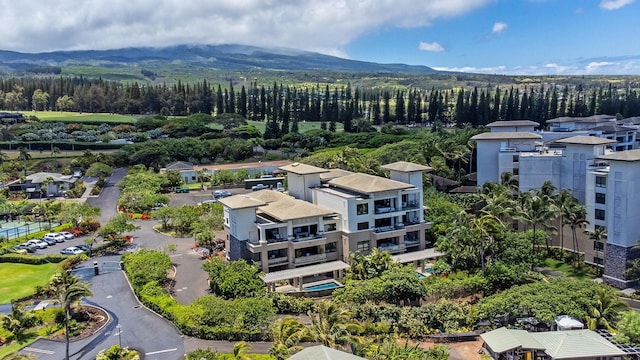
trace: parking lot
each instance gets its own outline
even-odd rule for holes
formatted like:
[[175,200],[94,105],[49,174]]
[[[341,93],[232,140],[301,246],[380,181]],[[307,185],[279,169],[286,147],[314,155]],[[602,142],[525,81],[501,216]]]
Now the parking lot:
[[[218,188],[210,188],[205,191],[203,190],[192,190],[188,193],[170,193],[170,206],[195,205],[202,202],[206,200],[213,200],[213,191],[220,189]],[[247,193],[252,191],[238,186],[238,188],[228,188],[222,189],[229,191],[233,195],[242,194]]]

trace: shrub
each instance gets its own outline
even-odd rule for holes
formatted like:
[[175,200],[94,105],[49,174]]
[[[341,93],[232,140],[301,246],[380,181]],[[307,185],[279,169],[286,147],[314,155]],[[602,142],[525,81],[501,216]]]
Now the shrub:
[[123,256],[122,259],[128,274],[133,285],[137,287],[142,286],[150,282],[155,281],[162,284],[166,279],[166,276],[168,271],[172,265],[170,257],[164,253],[154,250],[147,250],[143,249],[135,253],[130,253]]
[[302,314],[306,313],[315,309],[315,302],[309,298],[303,297],[296,297],[290,296],[286,294],[278,292],[268,294],[278,314]]
[[7,254],[0,256],[0,263],[17,263],[35,265],[39,265],[49,263],[59,263],[68,258],[68,255],[61,255],[57,254],[47,255],[39,256],[41,255],[17,254]]

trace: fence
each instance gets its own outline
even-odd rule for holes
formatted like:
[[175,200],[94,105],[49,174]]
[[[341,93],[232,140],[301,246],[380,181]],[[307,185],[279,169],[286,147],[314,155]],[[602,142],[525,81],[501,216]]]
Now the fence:
[[[8,240],[12,240],[21,237],[30,235],[30,234],[45,230],[49,230],[52,224],[40,222],[35,222],[33,223],[18,223],[18,226],[14,223],[2,224],[3,228],[0,228],[0,239],[3,238]],[[12,227],[6,227],[12,225]]]

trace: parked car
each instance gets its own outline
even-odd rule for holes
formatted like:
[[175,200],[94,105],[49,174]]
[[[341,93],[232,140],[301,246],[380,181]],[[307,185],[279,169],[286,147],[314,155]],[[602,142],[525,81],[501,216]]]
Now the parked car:
[[269,189],[267,188],[269,187],[263,184],[258,184],[251,187],[252,191],[257,191],[265,189]]
[[215,199],[217,199],[232,196],[232,193],[226,190],[215,190],[212,194],[214,198]]
[[209,204],[216,203],[217,203],[217,200],[213,199],[215,200],[205,200],[201,202],[197,203],[197,205]]
[[90,252],[91,248],[87,245],[83,244],[79,245],[76,245],[75,247],[85,252]]
[[[27,246],[22,244],[15,246],[13,249],[14,252],[20,254],[26,254],[29,252],[30,252]],[[32,252],[36,251],[35,250],[31,251]]]
[[48,247],[49,246],[48,243],[40,239],[33,239],[28,241],[27,240],[27,244],[31,244],[36,246],[39,249],[44,249]]
[[46,239],[54,239],[56,242],[61,243],[65,241],[65,237],[62,235],[58,233],[48,233],[43,237]]
[[18,245],[14,248],[19,249],[23,249],[30,253],[32,253],[36,252],[37,248],[38,247],[33,244],[23,243]]
[[56,245],[57,243],[57,241],[53,238],[43,238],[42,241],[44,241],[50,246]]
[[154,211],[167,206],[167,204],[163,203],[156,203],[152,209],[150,209]]
[[69,232],[64,231],[59,233],[61,235],[66,239],[64,240],[70,240],[75,238],[75,235]]
[[76,255],[85,252],[77,247],[73,246],[74,247],[69,247],[64,249],[60,251],[61,254],[70,255]]

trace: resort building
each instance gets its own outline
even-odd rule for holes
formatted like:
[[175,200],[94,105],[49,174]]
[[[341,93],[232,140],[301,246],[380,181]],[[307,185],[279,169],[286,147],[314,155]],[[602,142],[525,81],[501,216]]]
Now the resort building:
[[39,172],[28,175],[23,181],[19,179],[6,183],[3,187],[8,187],[9,193],[24,192],[28,198],[42,198],[62,196],[69,190],[73,188],[78,178],[72,175],[65,175],[58,173],[42,172]]
[[[579,202],[586,206],[588,224],[586,229],[592,231],[603,227],[604,233],[601,239],[590,239],[581,231],[577,232],[579,242],[564,241],[565,236],[572,240],[572,234],[567,234],[559,220],[554,225],[561,230],[559,236],[552,236],[552,245],[583,253],[586,263],[603,267],[605,281],[618,287],[633,286],[624,277],[627,262],[640,256],[640,250],[633,248],[640,237],[640,231],[635,225],[640,219],[640,201],[634,201],[640,185],[635,184],[640,177],[640,150],[615,150],[628,148],[631,138],[635,148],[635,131],[619,139],[602,136],[567,136],[553,140],[553,148],[539,141],[542,136],[521,125],[522,121],[517,121],[510,129],[507,125],[491,126],[491,132],[477,135],[471,138],[477,142],[478,170],[478,187],[489,181],[499,182],[502,173],[511,172],[518,179],[520,192],[539,188],[548,180],[558,189],[569,189]],[[573,135],[572,129],[594,129],[593,124],[612,120],[608,117],[594,117],[583,121],[577,121],[573,118],[557,119],[551,124],[562,124],[565,135]],[[501,131],[508,128],[513,131]]]
[[[399,262],[419,262],[440,255],[432,249],[425,250],[428,246],[424,233],[431,226],[424,218],[423,193],[423,173],[432,170],[428,167],[406,162],[398,162],[381,167],[390,172],[390,178],[382,177],[336,169],[331,170],[299,163],[294,163],[280,167],[280,171],[287,174],[288,194],[270,190],[253,191],[247,194],[228,197],[218,200],[224,207],[224,224],[227,235],[226,246],[228,260],[244,259],[257,263],[268,276],[267,283],[283,280],[281,276],[269,274],[280,271],[286,279],[300,279],[304,276],[334,271],[337,276],[345,267],[350,253],[357,252],[367,255],[373,248],[380,248],[396,255],[416,251],[415,257],[398,257]],[[300,272],[283,271],[308,267]],[[319,266],[315,273],[309,266]]]

